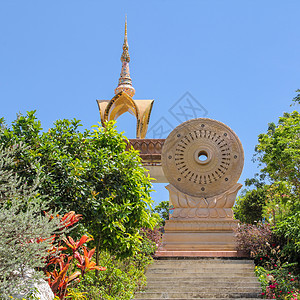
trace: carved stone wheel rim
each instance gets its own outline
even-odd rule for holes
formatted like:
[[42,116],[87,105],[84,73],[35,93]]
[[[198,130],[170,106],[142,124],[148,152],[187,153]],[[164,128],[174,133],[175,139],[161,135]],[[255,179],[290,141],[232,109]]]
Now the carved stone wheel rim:
[[199,118],[187,121],[179,125],[170,133],[165,142],[162,151],[162,165],[164,173],[169,182],[182,192],[192,196],[208,198],[223,193],[237,183],[242,171],[244,162],[244,152],[240,140],[231,128],[224,124],[218,121],[206,118]]

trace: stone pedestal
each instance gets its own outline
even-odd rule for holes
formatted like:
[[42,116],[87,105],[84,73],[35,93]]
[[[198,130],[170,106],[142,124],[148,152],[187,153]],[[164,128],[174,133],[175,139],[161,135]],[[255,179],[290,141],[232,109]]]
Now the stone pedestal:
[[233,219],[232,205],[233,205],[237,192],[241,188],[242,184],[237,184],[226,192],[216,196],[208,198],[194,197],[181,192],[172,185],[167,186],[170,196],[170,201],[174,207],[174,211],[170,220],[166,221],[165,230],[162,243],[162,250],[179,251],[232,251],[236,250],[234,232],[234,230],[237,226],[238,221]]
[[213,220],[208,222],[202,221],[176,221],[170,220],[166,222],[165,233],[163,237],[162,250],[183,251],[189,250],[190,251],[231,251],[236,250],[234,234],[232,229],[237,226],[237,221],[225,221]]

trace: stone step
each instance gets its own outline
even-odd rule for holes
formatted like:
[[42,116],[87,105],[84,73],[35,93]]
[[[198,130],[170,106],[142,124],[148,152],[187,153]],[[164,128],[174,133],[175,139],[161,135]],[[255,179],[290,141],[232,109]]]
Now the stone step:
[[178,272],[191,273],[189,272],[196,273],[200,272],[203,273],[236,273],[245,272],[252,273],[254,272],[254,268],[217,268],[195,267],[190,266],[189,268],[185,267],[178,267],[170,266],[167,268],[162,267],[158,266],[154,267],[155,266],[152,267],[147,269],[147,272],[152,273],[160,273],[164,272],[168,273],[173,272],[177,273]]
[[148,268],[152,268],[155,264],[155,267],[162,268],[192,268],[190,267],[197,268],[201,268],[216,269],[214,268],[223,269],[223,268],[230,269],[248,269],[253,268],[254,270],[255,265],[253,264],[215,264],[193,263],[195,264],[187,263],[179,263],[173,262],[171,263],[156,263],[149,266]]
[[168,266],[172,265],[181,266],[186,266],[213,267],[220,267],[218,268],[224,267],[228,268],[239,267],[255,266],[253,262],[246,263],[242,263],[239,261],[228,261],[228,263],[221,262],[217,261],[210,261],[182,260],[183,261],[175,260],[163,260],[159,261],[155,260],[150,266],[154,265],[161,266]]
[[253,261],[248,259],[234,259],[214,258],[181,258],[176,259],[172,258],[162,258],[158,259],[155,259],[154,264],[158,264],[166,262],[167,263],[171,262],[176,263],[203,264],[217,264],[221,265],[223,264],[227,265],[232,264],[242,264],[240,265],[248,264],[252,264],[254,265]]
[[196,292],[192,291],[193,292],[145,292],[139,293],[137,294],[135,299],[164,299],[168,298],[173,299],[187,299],[192,298],[190,299],[201,298],[208,299],[215,298],[219,299],[220,298],[232,298],[237,299],[237,298],[241,299],[248,298],[258,298],[260,297],[260,293],[256,292],[226,292],[222,291],[212,292],[206,291],[208,292]]
[[[207,292],[216,294],[220,292],[222,289],[222,293],[229,293],[233,290],[232,287],[225,287],[221,289],[220,288],[216,287],[209,287],[211,288],[203,287],[194,287],[192,292],[199,293],[205,293]],[[163,292],[166,293],[174,292],[178,293],[183,292],[191,292],[191,288],[190,287],[180,286],[176,285],[178,286],[170,286],[164,287]],[[246,286],[248,287],[235,287],[234,290],[235,293],[257,293],[257,287],[250,287]],[[158,287],[147,287],[146,291],[144,292],[158,293],[162,290]]]
[[[213,276],[193,277],[195,276],[192,277],[168,277],[163,280],[161,278],[155,277],[148,277],[147,279],[147,283],[150,284],[163,284],[164,282],[168,283],[177,282],[181,282],[189,284],[204,284],[208,283],[213,284],[217,283],[215,279],[217,277]],[[219,277],[217,278],[219,283],[225,282],[226,284],[237,283],[243,284],[248,283],[256,283],[258,282],[257,278],[254,274],[253,276],[236,277],[232,278],[223,278],[223,280],[219,282]]]
[[253,276],[254,278],[254,272],[244,272],[224,273],[217,273],[212,276],[211,272],[210,274],[199,272],[186,272],[186,273],[178,271],[179,272],[148,272],[147,270],[146,274],[147,278],[151,278],[153,277],[160,278],[171,277],[176,278],[180,277],[182,278],[191,277],[193,276],[199,278],[218,278],[218,280],[219,280],[225,276],[228,278],[249,277]]
[[[206,300],[209,298],[189,298],[183,297],[185,298],[135,298],[135,300],[162,300],[162,299],[166,300],[170,300],[174,299],[179,300]],[[239,298],[237,298],[210,298],[210,300],[235,300]],[[261,300],[261,298],[241,298],[244,300]]]
[[154,268],[169,269],[191,269],[189,268],[198,269],[202,269],[213,270],[217,269],[222,270],[234,270],[238,269],[239,270],[254,270],[255,266],[251,264],[243,264],[239,265],[227,264],[229,265],[221,264],[196,264],[174,263],[170,263],[168,264],[159,264],[151,265],[147,268],[150,269]]
[[260,284],[257,280],[250,283],[251,282],[227,282],[229,281],[221,282],[217,282],[207,281],[203,282],[199,281],[186,282],[180,281],[168,281],[164,282],[150,281],[147,282],[147,290],[158,289],[168,289],[169,287],[176,288],[188,288],[190,289],[195,287],[196,286],[202,287],[208,289],[215,288],[222,289],[230,287],[235,289],[240,288],[244,288],[245,286],[251,288],[260,288]]
[[234,262],[243,263],[253,263],[253,260],[248,258],[236,258],[216,257],[157,257],[159,258],[154,258],[156,262],[163,261],[188,261],[207,262],[215,262],[226,263],[231,262],[236,263]]

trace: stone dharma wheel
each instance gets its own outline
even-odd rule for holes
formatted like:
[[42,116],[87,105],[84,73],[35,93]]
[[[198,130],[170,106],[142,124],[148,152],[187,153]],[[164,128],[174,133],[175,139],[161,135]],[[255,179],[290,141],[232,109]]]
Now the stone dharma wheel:
[[236,134],[229,127],[222,123],[208,118],[199,118],[187,121],[181,124],[172,131],[165,141],[162,152],[162,165],[164,173],[168,181],[180,191],[191,196],[208,198],[218,195],[228,190],[236,184],[242,172],[244,161],[244,155],[242,146],[240,141]]

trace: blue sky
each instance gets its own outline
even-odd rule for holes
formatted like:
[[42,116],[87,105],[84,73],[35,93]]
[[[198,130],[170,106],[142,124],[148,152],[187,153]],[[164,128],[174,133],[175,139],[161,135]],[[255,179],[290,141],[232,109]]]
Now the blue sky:
[[[136,92],[135,99],[155,99],[150,123],[150,127],[164,116],[174,127],[180,123],[168,111],[187,91],[207,112],[207,117],[224,122],[238,134],[245,150],[245,166],[240,182],[258,172],[251,160],[258,134],[266,131],[268,122],[276,121],[284,111],[291,111],[290,105],[296,89],[300,88],[300,1],[258,0],[194,0],[180,1],[174,0],[128,1],[72,0],[43,0],[1,0],[0,5],[0,88],[1,114],[9,123],[15,119],[16,113],[35,109],[44,129],[50,128],[55,120],[63,118],[76,118],[81,120],[86,129],[100,121],[96,99],[112,99],[121,68],[120,56],[122,51],[125,13],[128,17],[128,34],[131,75]],[[135,133],[135,121],[133,117],[123,115],[118,123],[118,128],[125,131],[129,138],[133,138]],[[162,185],[154,185],[158,192],[153,194],[156,202],[167,200],[168,196]]]

